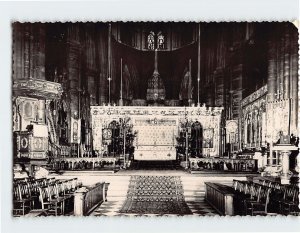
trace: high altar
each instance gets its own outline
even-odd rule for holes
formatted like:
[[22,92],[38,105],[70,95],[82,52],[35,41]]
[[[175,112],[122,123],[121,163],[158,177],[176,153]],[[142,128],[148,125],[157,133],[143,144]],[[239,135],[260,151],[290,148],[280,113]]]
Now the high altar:
[[218,107],[213,108],[204,106],[196,107],[186,107],[144,106],[91,106],[92,129],[93,137],[93,149],[98,152],[100,156],[108,153],[107,140],[111,140],[112,134],[111,130],[109,126],[114,122],[118,122],[122,119],[127,119],[136,135],[133,142],[134,148],[134,160],[176,160],[176,149],[177,143],[176,139],[182,131],[187,125],[191,126],[196,123],[202,127],[201,143],[202,155],[212,157],[220,155],[220,128],[222,108]]

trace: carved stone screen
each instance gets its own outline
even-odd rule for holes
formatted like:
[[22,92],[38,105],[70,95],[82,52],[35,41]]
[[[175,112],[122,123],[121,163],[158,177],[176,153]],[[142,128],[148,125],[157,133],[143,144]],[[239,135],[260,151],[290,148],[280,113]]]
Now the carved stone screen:
[[194,122],[199,122],[204,132],[209,132],[209,143],[205,140],[202,153],[206,156],[219,156],[220,150],[220,125],[222,108],[198,107],[159,107],[137,106],[91,106],[93,141],[94,148],[100,156],[106,152],[102,134],[102,130],[108,127],[112,121],[120,122],[120,119],[128,118],[134,132],[136,132],[136,136],[133,143],[134,147],[134,160],[176,160],[176,138],[181,128],[189,121],[190,126]]

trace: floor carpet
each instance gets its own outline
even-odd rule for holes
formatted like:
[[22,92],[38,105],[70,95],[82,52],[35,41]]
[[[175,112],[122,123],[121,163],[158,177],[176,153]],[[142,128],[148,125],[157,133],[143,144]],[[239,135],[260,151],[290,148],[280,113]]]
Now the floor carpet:
[[185,201],[184,196],[183,187],[179,176],[131,176],[128,190],[126,199],[119,213],[144,214],[172,214],[183,215],[192,214],[192,212],[189,208]]

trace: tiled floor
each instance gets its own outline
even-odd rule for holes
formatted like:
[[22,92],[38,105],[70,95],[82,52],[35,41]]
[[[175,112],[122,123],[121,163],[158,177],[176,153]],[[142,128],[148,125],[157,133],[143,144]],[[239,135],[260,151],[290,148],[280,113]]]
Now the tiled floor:
[[[162,216],[161,214],[142,214],[144,215],[136,214],[121,214],[117,212],[121,209],[121,208],[123,204],[123,201],[108,201],[103,203],[90,215],[93,216]],[[192,201],[188,201],[186,202],[192,212],[194,216],[214,216],[219,214],[203,200],[204,201],[196,201],[198,202]],[[171,215],[165,214],[167,215],[162,215],[165,216],[173,216],[175,215]]]

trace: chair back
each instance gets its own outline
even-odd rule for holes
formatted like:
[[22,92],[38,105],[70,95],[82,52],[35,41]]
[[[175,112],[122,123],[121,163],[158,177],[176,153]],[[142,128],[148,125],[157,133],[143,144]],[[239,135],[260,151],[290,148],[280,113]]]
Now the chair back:
[[262,186],[258,184],[254,183],[252,185],[251,183],[250,193],[250,197],[252,200],[257,199],[255,200],[259,202],[260,198],[260,193]]
[[31,193],[31,196],[38,196],[39,194],[39,190],[36,182],[32,180],[33,181],[29,181],[28,184],[29,189]]
[[259,196],[258,201],[264,204],[265,208],[265,212],[266,214],[268,210],[268,206],[270,199],[270,193],[272,189],[273,188],[265,187],[261,187],[260,193]]
[[54,200],[54,199],[58,198],[59,194],[58,193],[56,184],[50,184],[49,186],[48,184],[49,196],[50,200]]
[[49,203],[50,199],[48,187],[46,186],[40,186],[38,187],[39,189],[39,199],[42,206],[42,209],[45,209],[45,204]]
[[72,191],[75,191],[78,187],[78,178],[73,178],[71,182],[72,184]]
[[17,201],[22,200],[21,194],[20,191],[19,184],[14,184],[13,187],[13,199]]
[[58,182],[56,182],[55,186],[56,184],[57,194],[59,196],[64,196],[65,194],[65,189],[64,182],[60,181]]
[[297,189],[294,189],[296,188],[290,185],[285,185],[283,189],[284,189],[284,195],[283,199],[286,201],[293,201],[295,200],[295,196]]
[[31,198],[31,194],[29,186],[29,183],[27,182],[23,182],[19,184],[18,183],[20,192],[21,199],[24,199]]

